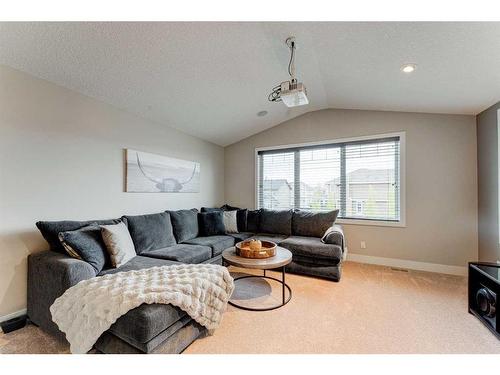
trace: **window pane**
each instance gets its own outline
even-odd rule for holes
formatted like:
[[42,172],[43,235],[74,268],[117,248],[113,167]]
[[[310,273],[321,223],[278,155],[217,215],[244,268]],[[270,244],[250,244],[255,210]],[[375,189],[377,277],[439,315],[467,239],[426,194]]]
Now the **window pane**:
[[297,208],[315,211],[323,211],[339,209],[339,218],[400,221],[399,191],[400,147],[399,137],[388,138],[291,149],[280,151],[265,151],[259,153],[258,162],[259,173],[258,194],[258,208],[283,209]]
[[398,188],[397,173],[396,165],[399,161],[399,142],[381,142],[366,144],[346,145],[346,218],[363,218],[387,220],[399,220]]
[[262,164],[261,169],[262,177],[261,175],[259,198],[259,207],[271,209],[289,209],[294,207],[294,152],[288,152],[286,153],[263,155],[259,158]]
[[340,176],[340,147],[332,147],[313,150],[304,150],[300,151],[300,208],[317,211],[333,210],[340,207],[340,185],[336,181]]

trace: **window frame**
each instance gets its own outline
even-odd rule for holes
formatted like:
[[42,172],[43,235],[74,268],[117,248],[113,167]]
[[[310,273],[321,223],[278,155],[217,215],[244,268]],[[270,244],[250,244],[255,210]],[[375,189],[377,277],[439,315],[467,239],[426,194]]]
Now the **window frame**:
[[309,142],[297,144],[288,144],[273,146],[255,147],[254,164],[255,177],[254,182],[254,208],[258,209],[258,188],[260,175],[259,172],[259,151],[266,151],[314,146],[331,145],[341,143],[363,141],[375,140],[384,138],[399,137],[400,142],[399,175],[399,185],[400,189],[399,193],[400,215],[399,221],[394,221],[367,219],[337,219],[336,223],[350,225],[386,226],[389,227],[406,227],[406,131],[395,132],[371,135],[354,137],[333,139],[321,141]]

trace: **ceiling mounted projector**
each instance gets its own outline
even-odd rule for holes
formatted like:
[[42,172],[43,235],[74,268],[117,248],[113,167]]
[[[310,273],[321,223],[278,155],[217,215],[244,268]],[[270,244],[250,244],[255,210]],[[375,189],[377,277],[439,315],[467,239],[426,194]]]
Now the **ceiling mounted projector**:
[[286,81],[275,87],[272,90],[268,97],[268,100],[274,102],[278,102],[282,101],[287,107],[294,107],[308,104],[309,102],[306,88],[303,83],[298,83],[295,77],[295,53],[296,45],[294,37],[290,37],[285,41],[291,52],[291,55],[288,67],[288,72],[291,78],[290,81]]

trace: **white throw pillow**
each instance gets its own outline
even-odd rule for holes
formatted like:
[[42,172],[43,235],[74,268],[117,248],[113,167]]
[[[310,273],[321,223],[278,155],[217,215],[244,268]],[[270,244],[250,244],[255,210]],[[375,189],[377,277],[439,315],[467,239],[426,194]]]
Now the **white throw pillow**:
[[126,263],[131,259],[135,257],[136,253],[134,244],[127,227],[122,221],[120,223],[112,225],[100,225],[103,240],[111,259],[112,266],[117,268]]
[[223,220],[226,231],[226,233],[238,233],[237,222],[237,211],[223,211]]

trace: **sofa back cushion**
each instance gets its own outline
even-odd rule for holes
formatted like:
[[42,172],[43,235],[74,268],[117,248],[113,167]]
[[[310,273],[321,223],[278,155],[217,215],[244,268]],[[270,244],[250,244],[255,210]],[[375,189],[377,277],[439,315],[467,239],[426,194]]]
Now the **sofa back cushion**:
[[76,230],[60,232],[58,235],[60,242],[70,256],[84,261],[90,264],[96,272],[96,274],[102,271],[105,267],[110,265],[110,258],[101,234],[101,229],[96,223]]
[[280,234],[287,235],[291,235],[292,231],[292,220],[293,210],[277,210],[261,209],[260,215],[260,219],[259,232],[264,233]]
[[249,232],[255,233],[259,232],[260,228],[260,214],[261,210],[260,209],[258,210],[248,210],[247,215],[247,220],[246,231]]
[[218,211],[198,213],[199,228],[200,234],[202,236],[208,236],[223,235],[226,233],[223,218],[223,210]]
[[296,210],[293,212],[292,223],[292,231],[293,235],[321,238],[329,227],[330,227],[334,224],[340,210],[336,210],[325,212],[316,212],[300,210]]
[[126,222],[136,250],[137,254],[142,254],[151,251],[175,245],[176,241],[173,232],[170,216],[168,212],[161,212],[163,213],[133,216],[123,216],[125,222]]
[[188,240],[198,237],[199,232],[198,219],[198,209],[190,209],[192,210],[187,210],[167,211],[169,212],[172,223],[174,235],[178,243],[181,243]]
[[93,224],[102,225],[108,225],[120,223],[120,219],[109,219],[107,220],[100,220],[78,221],[39,221],[35,224],[40,231],[45,240],[49,243],[50,250],[65,254],[67,254],[63,246],[60,241],[58,236],[60,232],[73,231]]

